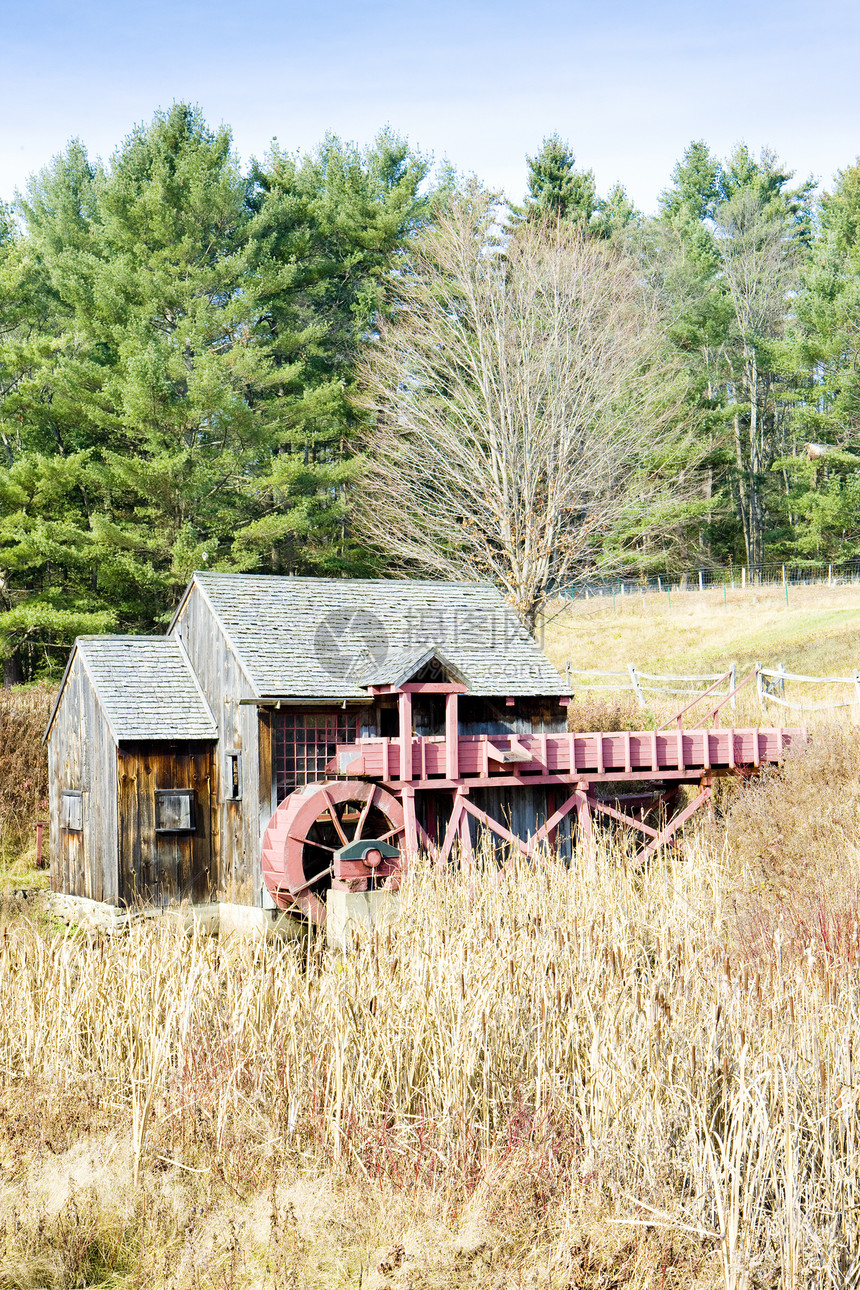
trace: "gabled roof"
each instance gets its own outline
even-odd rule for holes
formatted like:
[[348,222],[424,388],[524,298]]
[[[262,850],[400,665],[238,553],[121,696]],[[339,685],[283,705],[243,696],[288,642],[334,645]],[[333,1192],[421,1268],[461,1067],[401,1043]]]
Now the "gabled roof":
[[434,662],[454,681],[469,687],[469,678],[432,644],[428,649],[422,646],[390,651],[384,661],[369,668],[362,681],[363,688],[388,685],[397,688],[409,681],[429,663]]
[[217,726],[180,641],[170,637],[119,636],[85,636],[76,640],[45,735],[49,735],[75,656],[81,658],[115,740],[119,742],[135,740],[212,740],[218,737]]
[[367,678],[401,666],[402,660],[440,651],[467,683],[469,693],[479,696],[563,695],[569,692],[561,677],[496,589],[486,584],[431,581],[336,579],[196,572],[187,596],[195,584],[208,602],[258,698],[367,699]]

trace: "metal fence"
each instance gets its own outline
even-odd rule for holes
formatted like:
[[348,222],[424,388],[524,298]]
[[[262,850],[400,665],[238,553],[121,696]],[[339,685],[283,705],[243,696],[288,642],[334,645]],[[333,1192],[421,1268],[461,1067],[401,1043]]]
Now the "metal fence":
[[677,572],[647,575],[628,574],[609,579],[589,579],[568,585],[558,591],[559,598],[569,601],[582,598],[634,595],[654,593],[670,596],[674,593],[713,589],[744,589],[748,587],[825,585],[834,586],[860,584],[860,558],[838,564],[809,562],[771,563],[754,566],[706,567]]

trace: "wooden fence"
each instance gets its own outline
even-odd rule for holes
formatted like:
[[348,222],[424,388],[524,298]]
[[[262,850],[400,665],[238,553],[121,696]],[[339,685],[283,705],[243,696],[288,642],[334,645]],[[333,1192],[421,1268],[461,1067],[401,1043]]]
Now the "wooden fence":
[[[695,696],[701,694],[705,687],[714,686],[713,695],[727,697],[732,708],[736,708],[736,664],[721,672],[710,674],[651,674],[630,663],[625,671],[605,671],[594,669],[575,669],[569,662],[566,667],[567,682],[571,689],[594,691],[633,692],[641,708],[647,706],[647,695]],[[768,668],[758,661],[755,665],[756,691],[761,710],[765,714],[770,703],[799,712],[809,712],[860,707],[860,671],[855,668],[850,676],[817,677],[789,672],[781,662],[774,668]],[[786,682],[790,685],[848,687],[848,692],[844,700],[837,699],[810,703],[803,695],[786,697]],[[598,681],[574,679],[579,678],[612,678]],[[717,682],[725,682],[725,690],[716,687]],[[691,683],[697,683],[695,688],[690,688]]]

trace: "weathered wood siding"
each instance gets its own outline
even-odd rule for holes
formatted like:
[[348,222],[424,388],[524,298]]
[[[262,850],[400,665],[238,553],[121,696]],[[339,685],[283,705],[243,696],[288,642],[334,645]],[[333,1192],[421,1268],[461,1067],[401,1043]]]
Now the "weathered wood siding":
[[460,735],[495,734],[513,734],[517,735],[564,732],[567,728],[567,709],[551,698],[518,697],[510,708],[504,698],[489,699],[475,698],[465,695],[460,698]]
[[[272,803],[270,742],[265,737],[261,743],[259,708],[240,704],[240,699],[253,697],[253,689],[200,587],[193,585],[172,629],[183,643],[218,726],[219,735],[213,784],[217,815],[216,845],[213,857],[213,895],[220,899],[259,907],[262,900],[262,875],[260,865],[260,839],[274,809]],[[235,801],[231,796],[231,780],[228,753],[241,753],[242,798]],[[261,770],[261,759],[268,758],[265,773]]]
[[[116,745],[80,655],[74,658],[49,738],[50,858],[50,877],[53,890],[116,904],[119,898],[117,855],[117,778]],[[61,799],[64,790],[82,794],[82,832],[73,832],[60,827]]]
[[[126,903],[143,902],[168,906],[183,900],[204,901],[210,899],[213,864],[213,825],[212,789],[214,753],[213,745],[152,743],[122,745],[118,751],[120,900]],[[169,789],[193,791],[196,827],[193,833],[156,833],[156,791]]]
[[[517,836],[525,840],[533,836],[546,820],[570,795],[573,789],[566,786],[554,788],[539,785],[525,786],[515,788],[475,789],[470,792],[470,799],[474,805],[505,825]],[[575,826],[576,813],[566,816],[555,832],[553,848],[569,859],[571,852],[571,833]],[[485,829],[481,822],[469,817],[471,838],[475,845]],[[491,834],[489,840],[494,845],[509,849],[506,843]]]

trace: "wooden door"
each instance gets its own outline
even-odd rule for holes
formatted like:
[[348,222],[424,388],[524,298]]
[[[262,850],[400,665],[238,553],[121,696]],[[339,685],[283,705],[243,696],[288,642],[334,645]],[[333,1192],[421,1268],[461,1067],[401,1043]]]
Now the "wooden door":
[[118,761],[119,783],[120,893],[124,903],[140,902],[164,906],[189,901],[197,904],[212,899],[215,880],[213,837],[213,795],[214,750],[210,744],[150,744],[129,745],[120,749]]

